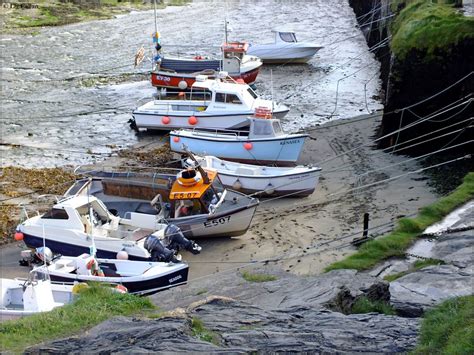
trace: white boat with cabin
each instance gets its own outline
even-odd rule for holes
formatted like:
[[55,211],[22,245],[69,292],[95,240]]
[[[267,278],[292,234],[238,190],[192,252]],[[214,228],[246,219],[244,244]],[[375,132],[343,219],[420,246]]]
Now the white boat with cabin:
[[264,63],[276,64],[297,63],[306,63],[323,47],[314,43],[304,42],[298,42],[294,31],[276,29],[271,31],[274,33],[274,43],[251,45],[246,53],[259,57]]
[[198,76],[189,93],[182,93],[184,100],[158,99],[150,101],[140,106],[133,111],[132,127],[137,128],[142,128],[160,130],[170,130],[184,128],[217,129],[241,129],[247,127],[249,123],[247,117],[254,114],[257,107],[271,110],[276,118],[282,118],[288,113],[289,108],[282,104],[276,104],[269,100],[261,99],[248,84],[239,83],[227,78],[226,73],[221,73],[218,79],[212,80],[204,75]]

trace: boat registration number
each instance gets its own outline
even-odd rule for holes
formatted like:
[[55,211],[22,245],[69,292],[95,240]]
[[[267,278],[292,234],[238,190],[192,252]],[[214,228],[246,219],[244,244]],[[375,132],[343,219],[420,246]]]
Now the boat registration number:
[[225,224],[229,222],[231,217],[232,216],[227,216],[223,217],[204,222],[204,225],[206,228],[211,227],[217,226],[221,224]]
[[157,80],[169,82],[171,79],[171,78],[159,75],[156,75],[156,78]]
[[189,199],[193,198],[198,197],[199,193],[197,192],[175,192],[171,194],[173,199]]

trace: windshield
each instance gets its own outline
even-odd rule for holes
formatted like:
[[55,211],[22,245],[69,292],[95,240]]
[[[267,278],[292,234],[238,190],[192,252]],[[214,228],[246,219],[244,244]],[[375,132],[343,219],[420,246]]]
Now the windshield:
[[281,40],[285,42],[291,42],[289,43],[296,42],[297,42],[296,38],[294,33],[290,32],[282,32],[280,33],[279,33]]

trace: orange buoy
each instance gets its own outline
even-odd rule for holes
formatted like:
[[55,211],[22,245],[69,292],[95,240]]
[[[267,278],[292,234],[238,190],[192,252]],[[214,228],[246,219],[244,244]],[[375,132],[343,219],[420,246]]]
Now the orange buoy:
[[20,232],[16,232],[14,235],[14,239],[17,241],[20,241],[24,239],[24,234]]
[[253,147],[252,143],[248,142],[245,142],[247,143],[243,143],[245,144],[243,145],[246,150],[251,150]]
[[236,82],[239,84],[245,84],[245,82],[242,78],[238,78],[237,80],[236,78]]
[[198,123],[198,119],[193,115],[189,117],[188,122],[190,125],[194,125]]
[[178,143],[180,139],[179,137],[175,136],[174,138],[173,136],[173,141],[176,143]]
[[162,119],[162,123],[164,124],[168,124],[170,123],[170,119],[169,116],[163,116]]

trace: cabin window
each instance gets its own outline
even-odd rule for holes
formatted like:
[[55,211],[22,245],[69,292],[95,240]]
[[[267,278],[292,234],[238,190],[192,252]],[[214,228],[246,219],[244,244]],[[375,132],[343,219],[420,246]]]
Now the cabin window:
[[247,91],[255,100],[258,96],[251,88],[248,88]]
[[285,42],[291,42],[289,43],[296,42],[297,42],[296,38],[294,33],[288,32],[282,32],[280,33],[279,33],[281,40]]
[[270,124],[270,121],[266,120],[255,120],[253,121],[254,125],[254,129],[253,133],[256,135],[266,135],[264,136],[272,135],[272,128]]
[[282,129],[280,123],[278,121],[274,121],[272,122],[274,133],[277,134],[278,134],[282,132]]
[[202,210],[201,212],[202,207],[200,201],[197,199],[194,199],[190,200],[181,200],[177,201],[176,206],[175,213],[175,217],[184,217],[194,215],[202,214]]
[[216,102],[219,102],[231,104],[242,104],[242,103],[238,96],[234,94],[216,93]]
[[64,209],[53,208],[41,217],[43,219],[58,219],[65,220],[69,219],[69,217],[67,213]]

